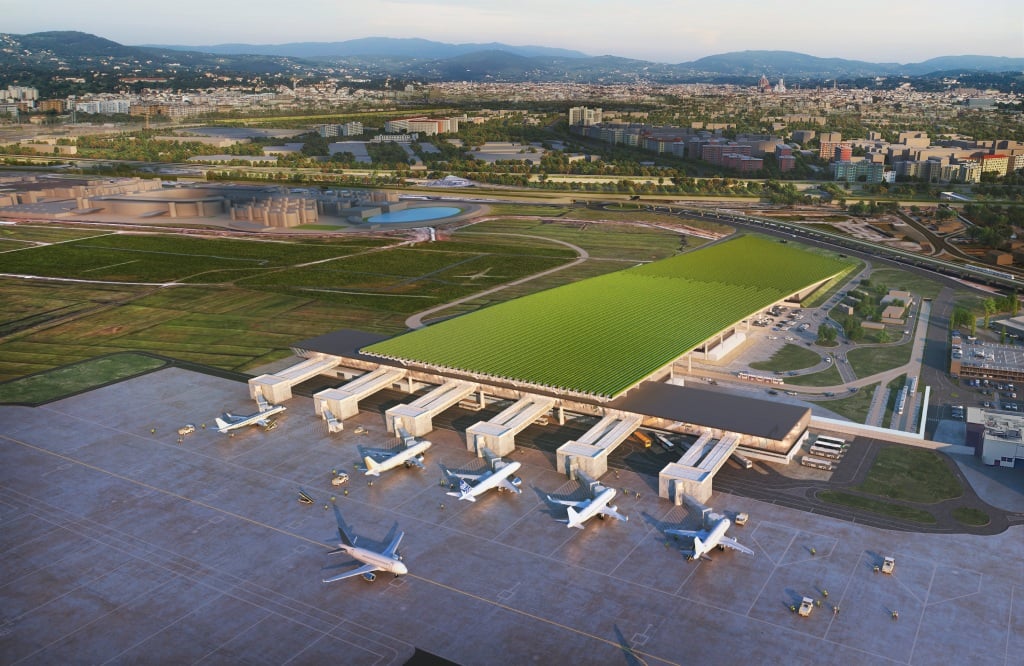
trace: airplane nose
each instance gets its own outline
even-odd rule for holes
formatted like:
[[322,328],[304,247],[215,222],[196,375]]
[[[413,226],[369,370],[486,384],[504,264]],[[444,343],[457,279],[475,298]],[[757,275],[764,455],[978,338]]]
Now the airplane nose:
[[404,575],[408,573],[407,566],[402,562],[396,561],[393,568],[393,572],[396,576],[399,575]]

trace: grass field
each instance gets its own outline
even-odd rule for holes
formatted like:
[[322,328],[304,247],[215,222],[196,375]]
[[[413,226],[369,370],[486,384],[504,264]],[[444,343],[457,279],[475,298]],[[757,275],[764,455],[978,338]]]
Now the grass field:
[[0,384],[0,402],[14,402],[34,404],[45,403],[157,369],[166,365],[165,361],[145,355],[132,353],[119,353],[92,359],[83,362],[65,366],[42,373]]
[[964,525],[977,526],[983,526],[989,524],[991,518],[983,511],[969,507],[958,507],[952,510],[953,518]]
[[57,226],[34,226],[22,224],[0,226],[0,239],[17,240],[32,243],[52,243],[108,235],[109,232],[97,232],[96,230]]
[[872,271],[870,278],[872,284],[882,284],[891,289],[911,291],[917,299],[922,298],[935,298],[941,289],[940,284],[923,276],[894,268],[879,268]]
[[[847,263],[752,236],[744,236],[706,249],[576,283],[489,308],[477,314],[448,321],[368,347],[371,354],[482,373],[510,380],[612,397],[709,337],[755,311],[846,268]],[[763,260],[781,268],[767,274],[758,268]]]
[[852,368],[858,377],[866,377],[901,366],[909,362],[913,345],[909,342],[899,344],[855,348],[847,353],[847,358]]
[[[0,278],[0,381],[109,353],[131,350],[147,351],[230,370],[246,370],[289,355],[288,345],[298,339],[345,327],[389,333],[403,332],[406,314],[572,261],[576,253],[564,246],[544,239],[476,235],[435,243],[375,250],[402,240],[368,236],[352,236],[329,241],[277,242],[199,238],[168,234],[98,234],[91,230],[87,239],[2,255],[4,269],[11,270],[9,259],[17,255],[18,272],[96,280],[93,284]],[[486,302],[495,302],[583,277],[619,269],[622,263],[593,261],[568,273],[490,296]],[[105,283],[106,279],[155,283],[190,275],[196,276],[195,284],[166,287]],[[47,232],[49,241],[59,238],[61,229],[27,227],[29,235]],[[594,238],[616,237],[615,229],[589,235]],[[666,247],[678,242],[672,234],[663,234]],[[73,229],[60,240],[73,240],[80,232]]]
[[41,246],[4,255],[3,264],[5,272],[12,273],[95,280],[158,283],[190,279],[206,282],[222,282],[260,272],[275,267],[345,256],[391,243],[389,240],[363,237],[340,240],[332,243],[260,242],[242,240],[199,238],[176,235],[152,234],[112,234],[54,245]]
[[963,490],[961,485],[939,454],[929,450],[898,446],[888,446],[881,449],[864,482],[858,489],[865,493],[889,498],[922,503],[933,503],[962,496]]
[[[457,232],[457,237],[466,237],[484,234],[515,234],[521,238],[508,237],[511,242],[523,242],[522,235],[537,235],[571,243],[584,249],[594,258],[603,258],[626,261],[650,261],[669,257],[677,252],[681,245],[679,233],[658,228],[615,225],[590,224],[570,221],[563,222],[517,221],[499,219],[473,225]],[[697,247],[707,241],[688,235],[686,248]],[[501,236],[489,235],[480,239],[490,242],[497,241]]]
[[812,350],[792,344],[787,344],[780,348],[769,360],[751,363],[750,367],[757,370],[770,371],[783,371],[798,370],[814,366],[821,361],[820,355]]
[[920,509],[896,504],[839,491],[824,491],[817,493],[817,497],[827,502],[860,509],[882,515],[922,524],[933,524],[937,522],[934,515],[927,511]]
[[862,387],[859,391],[841,399],[829,400],[825,405],[830,410],[840,414],[857,423],[865,423],[869,412],[874,392],[878,388],[878,384]]
[[841,375],[835,365],[832,364],[824,370],[814,373],[789,377],[785,378],[786,383],[801,386],[810,386],[814,387],[829,386],[836,386],[842,383]]
[[665,213],[645,212],[632,212],[603,209],[599,210],[584,208],[573,208],[564,215],[564,219],[589,220],[643,222],[672,225],[685,225],[722,234],[731,234],[735,229],[710,220],[696,219],[691,217],[683,218]]

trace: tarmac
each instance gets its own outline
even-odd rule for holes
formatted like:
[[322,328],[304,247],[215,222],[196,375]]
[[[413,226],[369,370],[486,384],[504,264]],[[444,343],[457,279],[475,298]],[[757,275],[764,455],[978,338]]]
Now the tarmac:
[[[718,491],[709,502],[717,511],[750,513],[750,522],[729,532],[757,554],[715,553],[712,560],[688,563],[663,528],[699,525],[699,515],[658,498],[649,476],[623,469],[605,476],[629,522],[592,520],[584,530],[566,529],[564,508],[550,505],[544,496],[580,496],[580,487],[555,471],[553,453],[523,447],[510,457],[522,462],[523,494],[491,493],[470,504],[445,495],[439,466],[478,471],[484,467],[454,430],[434,430],[425,470],[397,469],[369,483],[356,467],[361,448],[395,446],[378,411],[362,412],[333,436],[314,415],[310,398],[294,397],[273,432],[251,427],[231,438],[208,427],[219,411],[253,412],[245,384],[174,367],[39,407],[0,407],[0,549],[0,654],[5,664],[100,663],[291,663],[402,664],[419,648],[461,664],[681,664],[686,663],[1019,664],[1024,648],[1024,525],[994,535],[928,534],[882,529]],[[407,533],[401,547],[410,575],[322,584],[321,578],[349,564],[327,555],[337,536],[334,503],[364,545],[380,546],[395,525]],[[790,610],[805,595],[823,603],[806,618]],[[894,575],[874,572],[884,556],[896,557]],[[333,468],[352,475],[345,487],[330,486]],[[201,427],[178,442],[177,429],[187,422]],[[312,505],[298,502],[300,488],[316,500]]]

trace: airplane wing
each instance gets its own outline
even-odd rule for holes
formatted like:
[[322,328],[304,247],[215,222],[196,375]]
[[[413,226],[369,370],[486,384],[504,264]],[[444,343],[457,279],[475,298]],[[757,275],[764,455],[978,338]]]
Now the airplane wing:
[[685,537],[692,538],[705,536],[707,534],[704,532],[688,530],[673,529],[665,530],[665,534]]
[[370,564],[367,564],[331,577],[322,579],[324,583],[336,582],[337,581],[378,571],[379,568]]
[[417,456],[413,456],[403,461],[411,465],[415,465],[421,469],[425,469],[424,464],[419,460]]
[[505,478],[500,481],[499,486],[509,491],[514,492],[518,494],[522,492],[521,488],[518,487],[512,483],[508,478]]
[[606,506],[600,508],[599,513],[605,516],[611,517],[621,521],[628,521],[628,516],[621,514],[614,509],[606,505]]
[[449,475],[463,480],[472,481],[477,481],[484,475],[480,474],[475,474],[461,473],[449,471],[448,472]]
[[579,507],[590,501],[588,500],[581,501],[565,500],[556,499],[548,495],[547,498],[551,502],[573,507]]
[[718,544],[750,555],[755,555],[753,550],[740,544],[734,539],[730,537],[722,536]]
[[404,535],[404,532],[399,532],[394,538],[384,551],[383,554],[389,557],[394,557],[398,547]]

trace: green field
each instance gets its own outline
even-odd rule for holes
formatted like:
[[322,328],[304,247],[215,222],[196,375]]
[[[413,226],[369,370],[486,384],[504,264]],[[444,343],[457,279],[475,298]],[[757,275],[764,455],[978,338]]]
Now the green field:
[[904,343],[869,347],[860,347],[850,350],[847,354],[848,361],[858,377],[866,377],[904,365],[909,362],[913,345],[909,342]]
[[952,515],[954,519],[963,524],[971,526],[983,526],[989,524],[990,518],[987,513],[978,509],[967,507],[958,507],[952,510]]
[[922,524],[933,524],[937,522],[934,515],[924,510],[865,497],[849,493],[834,491],[822,491],[817,494],[818,498],[830,503],[861,509],[877,514]]
[[[87,239],[0,255],[0,266],[13,272],[94,280],[88,284],[0,278],[0,381],[114,352],[138,349],[229,370],[246,370],[289,355],[289,345],[296,340],[342,327],[390,333],[403,332],[406,314],[571,262],[577,256],[571,249],[542,238],[479,235],[432,243],[400,245],[403,239],[365,235],[318,241],[229,240],[161,233],[135,234],[98,234],[91,230]],[[487,303],[514,297],[518,293],[562,284],[558,279],[574,279],[620,268],[620,263],[595,261],[575,268],[562,278],[553,277],[487,296]],[[190,278],[194,284],[160,287],[159,283]],[[593,238],[615,237],[615,231],[591,234]],[[51,239],[61,235],[59,228],[45,228]],[[675,243],[672,234],[664,234],[665,246]],[[115,284],[107,281],[141,282],[151,284]]]
[[346,239],[330,243],[310,242],[262,242],[161,235],[110,234],[104,236],[45,246],[4,254],[2,261],[3,271],[11,273],[96,280],[158,283],[190,279],[205,282],[222,282],[268,270],[275,267],[345,256],[390,243],[386,240],[366,237]]
[[34,226],[23,224],[0,226],[0,239],[18,240],[33,243],[52,243],[108,235],[110,232],[98,232],[92,229],[83,229],[59,226]]
[[[494,242],[503,237],[494,234],[509,234],[509,242],[522,243],[525,236],[535,235],[571,243],[584,249],[594,258],[602,258],[623,261],[649,261],[673,256],[681,246],[681,235],[677,232],[644,226],[609,225],[576,222],[518,221],[498,219],[472,225],[458,232],[459,238],[487,234],[479,239]],[[688,235],[686,249],[698,247],[708,241]]]
[[614,396],[723,329],[790,294],[847,269],[850,263],[757,237],[743,236],[705,249],[550,290],[501,304],[367,347],[370,354],[490,375],[509,381],[521,381],[552,388],[602,396]]
[[770,371],[783,371],[798,370],[814,366],[821,361],[820,355],[812,350],[792,344],[787,344],[780,348],[769,360],[751,363],[750,367],[757,370]]
[[809,374],[799,375],[785,378],[785,383],[801,386],[821,387],[828,386],[837,386],[842,384],[842,378],[834,363],[827,368],[821,371]]
[[65,366],[42,373],[0,384],[0,402],[38,404],[45,403],[157,369],[167,364],[164,360],[140,354],[130,353],[119,353]]
[[852,421],[859,423],[865,423],[869,412],[874,392],[878,389],[877,385],[866,386],[844,398],[831,400],[824,404],[828,409],[844,416]]
[[939,454],[929,450],[899,446],[887,446],[880,451],[864,482],[858,489],[865,493],[889,498],[922,503],[933,503],[962,496],[963,490],[961,485]]

